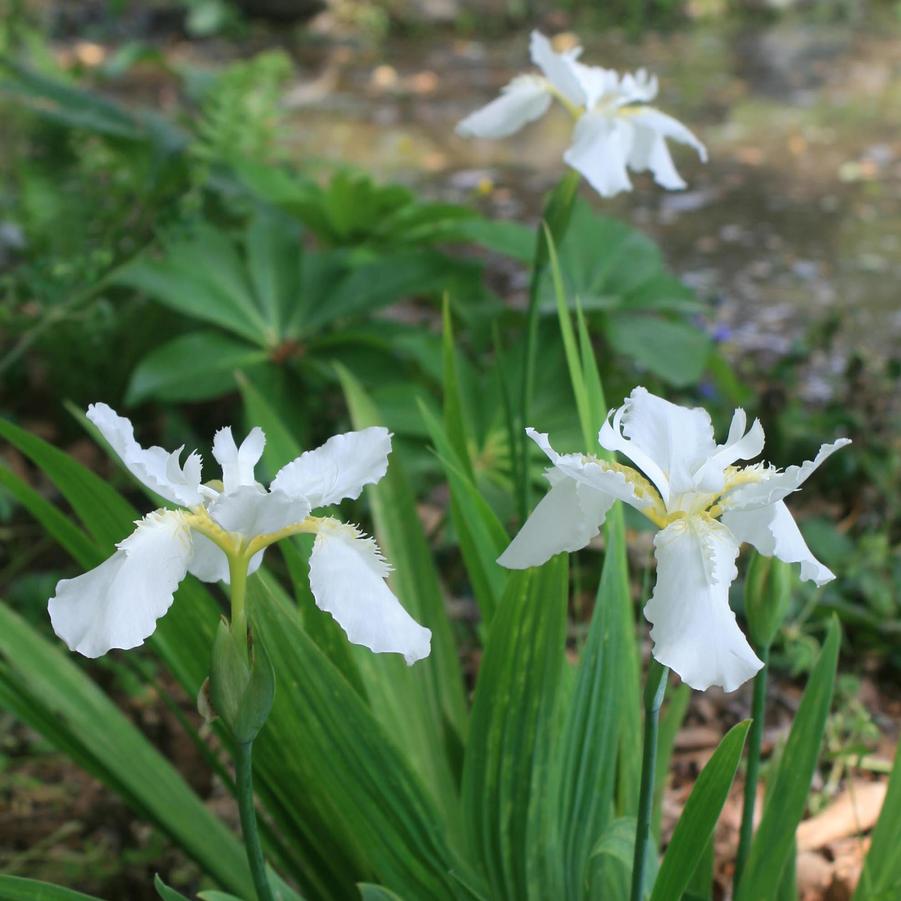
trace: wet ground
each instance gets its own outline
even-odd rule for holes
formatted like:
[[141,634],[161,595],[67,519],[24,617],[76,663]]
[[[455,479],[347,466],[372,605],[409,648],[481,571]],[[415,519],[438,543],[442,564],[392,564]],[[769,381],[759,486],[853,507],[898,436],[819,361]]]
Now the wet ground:
[[[901,252],[901,29],[891,21],[859,27],[780,24],[767,27],[694,27],[690,31],[628,42],[619,34],[578,35],[586,45],[584,60],[620,69],[649,68],[661,77],[658,106],[688,124],[708,146],[711,161],[705,166],[682,147],[676,161],[689,189],[668,194],[640,175],[634,192],[596,205],[658,237],[673,267],[713,302],[710,324],[734,343],[731,351],[781,355],[815,322],[836,316],[840,335],[834,350],[822,353],[806,389],[813,401],[828,392],[828,374],[841,368],[848,351],[860,351],[879,368],[896,351],[901,325],[898,285]],[[353,162],[376,174],[418,185],[428,194],[458,200],[491,188],[481,201],[496,215],[523,220],[536,217],[543,193],[560,175],[571,124],[562,109],[503,142],[465,141],[452,133],[459,118],[493,97],[512,75],[527,68],[527,33],[501,39],[463,40],[441,36],[390,42],[377,50],[342,47],[309,69],[289,93],[289,140],[293,154],[312,160]]]

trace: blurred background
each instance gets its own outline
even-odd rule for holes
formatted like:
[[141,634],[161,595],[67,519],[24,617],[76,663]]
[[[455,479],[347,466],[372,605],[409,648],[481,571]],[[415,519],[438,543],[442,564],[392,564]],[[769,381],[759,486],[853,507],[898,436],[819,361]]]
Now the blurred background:
[[[572,285],[590,303],[611,405],[639,381],[677,400],[707,404],[721,426],[740,403],[765,421],[768,458],[781,466],[810,457],[820,442],[847,433],[856,443],[826,468],[798,506],[812,550],[843,577],[821,593],[801,588],[775,658],[783,673],[784,728],[831,611],[839,611],[846,631],[844,671],[819,790],[824,808],[850,765],[879,774],[897,736],[901,624],[899,526],[901,319],[901,8],[896,0],[580,0],[552,5],[524,0],[435,0],[383,3],[348,0],[189,0],[169,2],[5,0],[0,29],[0,412],[101,472],[113,471],[64,406],[106,400],[142,424],[138,434],[173,447],[229,421],[238,424],[260,396],[295,412],[285,425],[305,447],[347,424],[330,365],[342,361],[370,388],[410,460],[424,521],[440,554],[459,620],[465,623],[473,607],[448,551],[454,535],[439,528],[447,504],[414,396],[438,397],[441,293],[450,290],[475,399],[496,367],[491,334],[517,334],[527,293],[532,236],[546,192],[559,180],[572,124],[561,109],[504,142],[465,141],[454,134],[455,124],[528,66],[528,33],[534,26],[553,36],[558,51],[582,43],[586,62],[621,70],[648,69],[661,79],[657,105],[689,126],[709,148],[710,162],[675,151],[688,190],[667,193],[641,175],[632,192],[604,202],[583,189],[583,221],[596,231],[562,252],[574,270],[609,251],[617,269]],[[109,793],[6,714],[0,716],[0,869],[128,898],[152,897],[146,873],[191,865]],[[257,246],[272,246],[304,246],[304,327],[236,331],[219,313]],[[10,496],[0,492],[0,591],[44,632],[45,601],[67,564]],[[232,808],[177,722],[193,701],[177,715],[137,678],[115,667],[100,673],[131,715],[227,818]],[[471,449],[487,498],[510,521],[503,433],[483,395],[477,446]],[[741,696],[697,703],[681,751],[685,786],[718,723],[743,716]],[[535,407],[542,429],[575,427],[559,349],[548,352],[548,382]],[[809,864],[811,892],[841,885],[855,850],[817,847]],[[53,492],[20,454],[7,448],[3,463],[48,495]],[[647,569],[651,539],[633,522],[637,567]],[[623,317],[636,308],[655,310],[657,332]],[[336,286],[342,287],[339,313],[324,314]],[[576,603],[573,641],[588,618]]]

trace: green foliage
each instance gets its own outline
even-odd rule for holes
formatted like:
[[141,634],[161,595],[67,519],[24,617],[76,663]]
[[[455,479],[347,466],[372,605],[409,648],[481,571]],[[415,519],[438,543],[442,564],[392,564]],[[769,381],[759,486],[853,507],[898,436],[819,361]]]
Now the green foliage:
[[558,246],[560,286],[555,285],[555,276],[548,271],[543,278],[539,293],[544,310],[551,310],[562,293],[571,304],[580,304],[589,322],[600,326],[608,347],[616,354],[625,356],[642,372],[647,372],[678,388],[697,383],[705,369],[712,342],[688,317],[701,309],[693,292],[665,269],[659,249],[651,240],[618,221],[595,214],[584,201],[575,203],[568,235]]
[[810,677],[775,775],[768,784],[767,800],[737,892],[737,901],[763,901],[776,896],[783,871],[793,855],[793,837],[804,812],[808,791],[817,763],[824,730],[832,699],[840,640],[840,631],[837,620],[833,619],[822,651]]

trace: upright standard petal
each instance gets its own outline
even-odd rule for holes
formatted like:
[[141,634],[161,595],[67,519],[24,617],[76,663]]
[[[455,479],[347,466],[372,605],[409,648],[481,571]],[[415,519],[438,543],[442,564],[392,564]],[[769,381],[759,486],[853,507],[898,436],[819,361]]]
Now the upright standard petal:
[[255,467],[261,458],[265,445],[265,435],[261,428],[255,427],[250,431],[239,448],[236,444],[230,426],[216,431],[213,444],[213,455],[222,469],[223,483],[225,493],[230,493],[243,486],[251,486],[257,484],[254,475]]
[[761,554],[777,558],[788,563],[800,563],[800,577],[821,586],[834,579],[834,574],[813,556],[784,501],[778,501],[773,505],[745,511],[726,511],[721,521],[729,528],[740,543],[748,542]]
[[334,436],[319,448],[306,452],[280,470],[271,484],[272,491],[281,491],[292,497],[306,499],[312,509],[336,503],[345,498],[356,499],[365,485],[378,483],[387,471],[387,457],[391,450],[391,434],[383,427],[372,427]]
[[278,531],[290,525],[301,522],[309,515],[311,508],[308,499],[301,497],[293,497],[277,489],[269,492],[257,485],[241,486],[232,492],[220,495],[211,502],[207,509],[212,519],[227,532],[237,533],[248,539],[261,535]]
[[343,629],[352,643],[362,645],[377,653],[401,653],[410,665],[429,655],[431,632],[414,621],[391,591],[385,581],[389,569],[373,539],[364,536],[352,526],[333,520],[322,520],[310,559],[310,585],[318,607],[331,614]]
[[578,107],[586,105],[586,96],[572,63],[580,51],[571,51],[565,54],[559,54],[554,51],[550,42],[545,36],[536,30],[532,32],[530,40],[530,50],[532,62],[540,69],[553,87],[571,104]]
[[160,447],[142,448],[135,439],[133,427],[129,420],[120,416],[106,404],[97,403],[89,406],[86,417],[96,426],[130,472],[145,485],[165,499],[182,506],[189,507],[200,503],[201,459],[195,451],[189,454],[183,466],[178,462],[183,447],[171,453]]
[[98,657],[113,648],[128,649],[141,645],[154,630],[158,619],[163,616],[172,604],[174,592],[186,573],[192,550],[191,536],[180,511],[155,511],[138,522],[136,530],[118,545],[118,550],[100,566],[74,579],[61,581],[49,603],[49,612],[54,631],[71,649],[91,658]]
[[756,418],[750,429],[746,431],[747,417],[743,409],[737,407],[733,416],[726,442],[717,448],[713,455],[706,460],[695,474],[694,479],[696,488],[701,491],[718,493],[724,489],[726,482],[726,469],[740,460],[750,460],[759,455],[763,450],[765,438],[761,422]]
[[604,197],[610,197],[633,188],[625,167],[633,144],[634,130],[628,122],[622,119],[589,112],[582,116],[576,124],[573,135],[573,142],[564,155],[565,162],[585,177],[596,191]]
[[800,465],[789,466],[782,472],[774,468],[757,470],[758,479],[748,484],[741,484],[727,493],[719,502],[724,510],[748,510],[769,506],[783,499],[798,489],[829,456],[851,443],[850,439],[843,438],[829,444],[822,445],[814,460],[809,460]]
[[729,605],[729,588],[736,575],[735,561],[740,547],[728,528],[713,520],[705,517],[689,516],[674,521],[654,537],[657,575],[654,591],[644,610],[646,618],[652,624],[653,654],[658,661],[674,670],[692,689],[705,690],[712,685],[720,685],[727,691],[733,691],[756,673],[762,666],[737,624],[735,616]]
[[610,420],[604,422],[598,440],[608,450],[621,452],[643,471],[659,490],[669,511],[677,510],[682,496],[692,494],[695,489],[695,473],[716,450],[712,421],[704,409],[682,407],[650,393],[644,387],[636,387]]
[[465,118],[457,125],[456,130],[459,136],[489,139],[497,139],[506,137],[514,133],[527,124],[541,117],[547,111],[552,99],[545,79],[535,76],[519,76],[504,87],[499,97]]
[[614,496],[577,481],[555,469],[549,469],[546,474],[551,484],[551,489],[539,503],[511,543],[498,559],[499,564],[510,569],[522,569],[541,565],[557,553],[577,551],[586,546],[599,531],[607,512],[615,500]]

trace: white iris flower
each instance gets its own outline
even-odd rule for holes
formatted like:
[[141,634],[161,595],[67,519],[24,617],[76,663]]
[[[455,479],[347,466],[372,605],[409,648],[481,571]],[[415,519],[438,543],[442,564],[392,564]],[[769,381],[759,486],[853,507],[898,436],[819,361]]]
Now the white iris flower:
[[230,581],[229,561],[237,561],[251,573],[260,566],[265,547],[291,534],[316,533],[310,561],[310,585],[317,604],[341,625],[350,641],[380,652],[398,652],[410,664],[429,655],[431,633],[412,619],[384,581],[390,569],[374,541],[352,525],[330,518],[312,517],[310,511],[359,496],[364,486],[378,482],[386,473],[392,438],[385,428],[375,427],[334,436],[318,449],[304,453],[279,471],[268,490],[254,479],[254,469],[262,455],[266,437],[260,428],[254,428],[238,448],[229,427],[216,432],[212,454],[223,469],[221,482],[201,484],[201,459],[195,451],[180,464],[181,448],[171,453],[159,447],[143,448],[135,441],[132,423],[104,404],[93,404],[86,412],[132,474],[142,483],[180,509],[159,509],[145,516],[109,559],[88,573],[59,583],[48,607],[54,630],[72,650],[95,658],[114,648],[128,649],[142,644],[171,605],[175,590],[188,572],[207,582]]
[[531,60],[544,74],[518,76],[503,88],[500,97],[460,121],[456,130],[461,136],[493,139],[507,137],[544,114],[556,97],[575,119],[573,142],[564,155],[565,162],[584,176],[599,194],[607,198],[633,188],[627,170],[637,172],[650,171],[658,184],[672,190],[685,188],[686,184],[677,172],[666,143],[667,138],[691,146],[706,163],[707,155],[704,145],[680,122],[647,104],[657,95],[658,81],[642,69],[633,74],[619,75],[616,71],[583,64],[579,60],[581,47],[557,54],[547,38],[533,30],[530,44]]
[[763,464],[741,467],[733,465],[761,454],[765,436],[758,420],[746,431],[745,411],[736,409],[725,444],[716,445],[711,419],[704,409],[678,406],[637,387],[621,408],[612,412],[599,431],[600,446],[626,455],[638,469],[579,454],[557,454],[542,433],[526,430],[553,463],[546,473],[551,487],[498,562],[513,570],[540,565],[555,554],[582,549],[599,531],[608,510],[617,499],[632,505],[660,528],[654,539],[657,575],[655,588],[643,611],[652,627],[653,655],[695,689],[704,690],[715,684],[730,692],[752,677],[762,665],[739,628],[728,601],[729,587],[737,574],[735,563],[742,542],[750,543],[759,553],[800,565],[801,578],[823,585],[835,576],[813,557],[784,501],[835,451],[851,442],[847,438],[823,445],[814,460],[782,470]]

